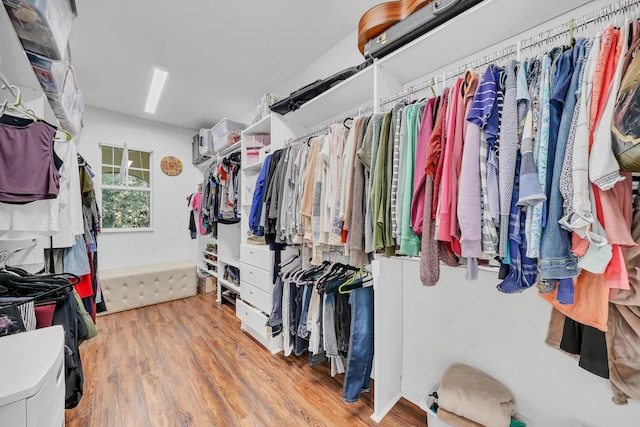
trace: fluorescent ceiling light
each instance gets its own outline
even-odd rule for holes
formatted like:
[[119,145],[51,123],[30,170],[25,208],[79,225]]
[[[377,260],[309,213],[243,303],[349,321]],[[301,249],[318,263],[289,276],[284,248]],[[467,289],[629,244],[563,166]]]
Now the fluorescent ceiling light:
[[152,114],[155,114],[159,100],[161,95],[168,76],[168,71],[161,69],[157,67],[154,67],[153,75],[145,107],[145,112]]

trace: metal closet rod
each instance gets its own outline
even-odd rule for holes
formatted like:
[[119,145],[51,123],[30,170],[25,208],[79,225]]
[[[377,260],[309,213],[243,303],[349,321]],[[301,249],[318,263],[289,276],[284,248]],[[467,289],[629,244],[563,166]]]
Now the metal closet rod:
[[622,0],[615,3],[605,6],[594,12],[576,19],[572,19],[568,22],[542,32],[535,36],[533,36],[518,42],[519,51],[540,45],[550,41],[555,41],[561,37],[571,33],[575,30],[584,29],[589,25],[593,23],[603,23],[615,16],[627,13],[636,8],[636,17],[638,14],[637,9],[640,4],[640,0]]
[[319,135],[327,132],[329,127],[330,126],[337,123],[343,123],[346,119],[365,114],[373,111],[374,107],[373,105],[367,105],[369,106],[362,107],[347,114],[341,119],[338,119],[328,122],[321,126],[312,129],[306,132],[288,140],[286,145],[290,145],[296,142],[306,139],[310,137]]
[[590,14],[585,15],[577,19],[572,19],[568,22],[553,28],[543,31],[537,35],[519,41],[474,61],[469,62],[449,72],[445,72],[442,76],[435,76],[417,85],[413,85],[402,91],[380,100],[380,106],[405,98],[410,98],[413,94],[425,91],[430,88],[437,92],[438,84],[446,85],[446,80],[462,75],[469,69],[473,69],[501,61],[512,56],[519,56],[523,50],[544,44],[555,40],[578,29],[584,29],[590,24],[604,22],[614,16],[629,12],[636,7],[636,17],[640,0],[622,0],[605,6]]
[[435,95],[438,89],[438,84],[445,85],[447,80],[464,74],[469,69],[475,69],[493,63],[499,62],[512,56],[516,56],[518,52],[517,48],[517,44],[513,44],[474,61],[466,63],[450,72],[445,72],[442,76],[435,76],[419,84],[410,86],[409,88],[385,98],[381,99],[380,106],[385,105],[403,98],[408,97],[414,94],[422,92],[428,89],[432,89]]

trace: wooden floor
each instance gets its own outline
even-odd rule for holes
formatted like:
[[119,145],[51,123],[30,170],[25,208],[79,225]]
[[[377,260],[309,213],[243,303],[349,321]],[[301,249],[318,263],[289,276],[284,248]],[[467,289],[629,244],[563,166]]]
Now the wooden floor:
[[[373,393],[362,394],[360,403],[344,403],[341,398],[343,374],[332,378],[327,364],[315,367],[308,366],[306,357],[284,357],[282,353],[273,355],[241,330],[232,306],[216,304],[214,294],[199,294],[194,297],[109,315],[98,318],[98,336],[81,347],[85,376],[84,397],[77,408],[65,411],[67,426],[113,427],[132,426],[358,426],[377,425],[369,418],[373,411]],[[425,426],[425,413],[416,406],[402,399],[379,425],[384,426]]]

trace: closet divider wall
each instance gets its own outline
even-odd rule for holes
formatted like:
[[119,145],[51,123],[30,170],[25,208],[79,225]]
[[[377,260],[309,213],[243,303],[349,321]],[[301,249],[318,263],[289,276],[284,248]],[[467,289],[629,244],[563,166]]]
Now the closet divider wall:
[[[480,271],[477,282],[464,280],[465,269],[441,266],[440,279],[436,287],[422,287],[419,272],[419,258],[384,258],[377,256],[371,266],[374,277],[375,304],[374,419],[379,422],[402,396],[426,409],[425,398],[448,366],[455,362],[467,363],[487,372],[512,389],[520,413],[530,426],[569,426],[572,422],[594,426],[623,424],[640,416],[640,407],[635,401],[624,407],[612,405],[608,382],[581,370],[572,359],[545,345],[550,308],[533,290],[515,295],[502,294],[495,289],[498,280],[496,271]],[[298,110],[283,116],[274,113],[258,125],[270,131],[272,152],[296,136],[309,136],[310,132],[359,108],[374,104],[376,113],[387,110],[394,104],[381,102],[404,89],[409,96],[421,98],[425,95],[411,94],[411,88],[431,77],[440,76],[531,37],[612,4],[608,1],[569,0],[565,1],[487,0],[389,55],[307,103]],[[256,167],[248,168],[243,166],[242,177],[250,182],[260,170]],[[246,220],[250,202],[243,200],[242,237],[248,228]],[[504,55],[498,54],[492,57],[497,61]],[[441,91],[443,78],[438,78]],[[592,26],[589,35],[593,36],[595,31]]]

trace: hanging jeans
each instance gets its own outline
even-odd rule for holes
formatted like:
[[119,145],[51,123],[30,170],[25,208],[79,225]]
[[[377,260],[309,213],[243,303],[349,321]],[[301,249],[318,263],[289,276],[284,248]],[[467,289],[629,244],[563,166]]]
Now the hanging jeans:
[[304,289],[302,310],[297,331],[297,335],[300,337],[308,340],[311,334],[311,333],[307,328],[307,320],[309,312],[310,303],[313,291],[313,284],[303,286]]
[[343,391],[343,401],[348,402],[354,402],[358,401],[360,393],[369,391],[374,347],[373,313],[374,309],[374,297],[373,286],[353,289],[350,294],[351,314],[351,320],[349,348]]
[[283,328],[282,300],[283,294],[283,282],[282,278],[278,275],[275,281],[275,284],[273,296],[273,302],[272,311],[268,320],[267,321],[266,326],[270,326],[272,329],[272,336],[275,337],[281,333]]
[[346,358],[348,354],[349,346],[351,318],[351,310],[349,304],[349,298],[350,294],[345,294],[335,293],[335,319],[336,333],[338,348],[338,354],[341,356]]
[[327,356],[334,357],[338,357],[338,347],[336,334],[335,315],[335,296],[332,292],[325,295],[323,310],[323,346],[326,352]]
[[[300,286],[292,285],[295,289],[294,304],[295,309],[293,318],[294,320],[291,324],[290,331],[295,340],[294,349],[294,356],[301,356],[308,348],[308,340],[299,336],[297,333],[299,324],[301,323],[303,311],[305,292],[306,286]],[[306,321],[306,315],[305,317],[305,323]]]

